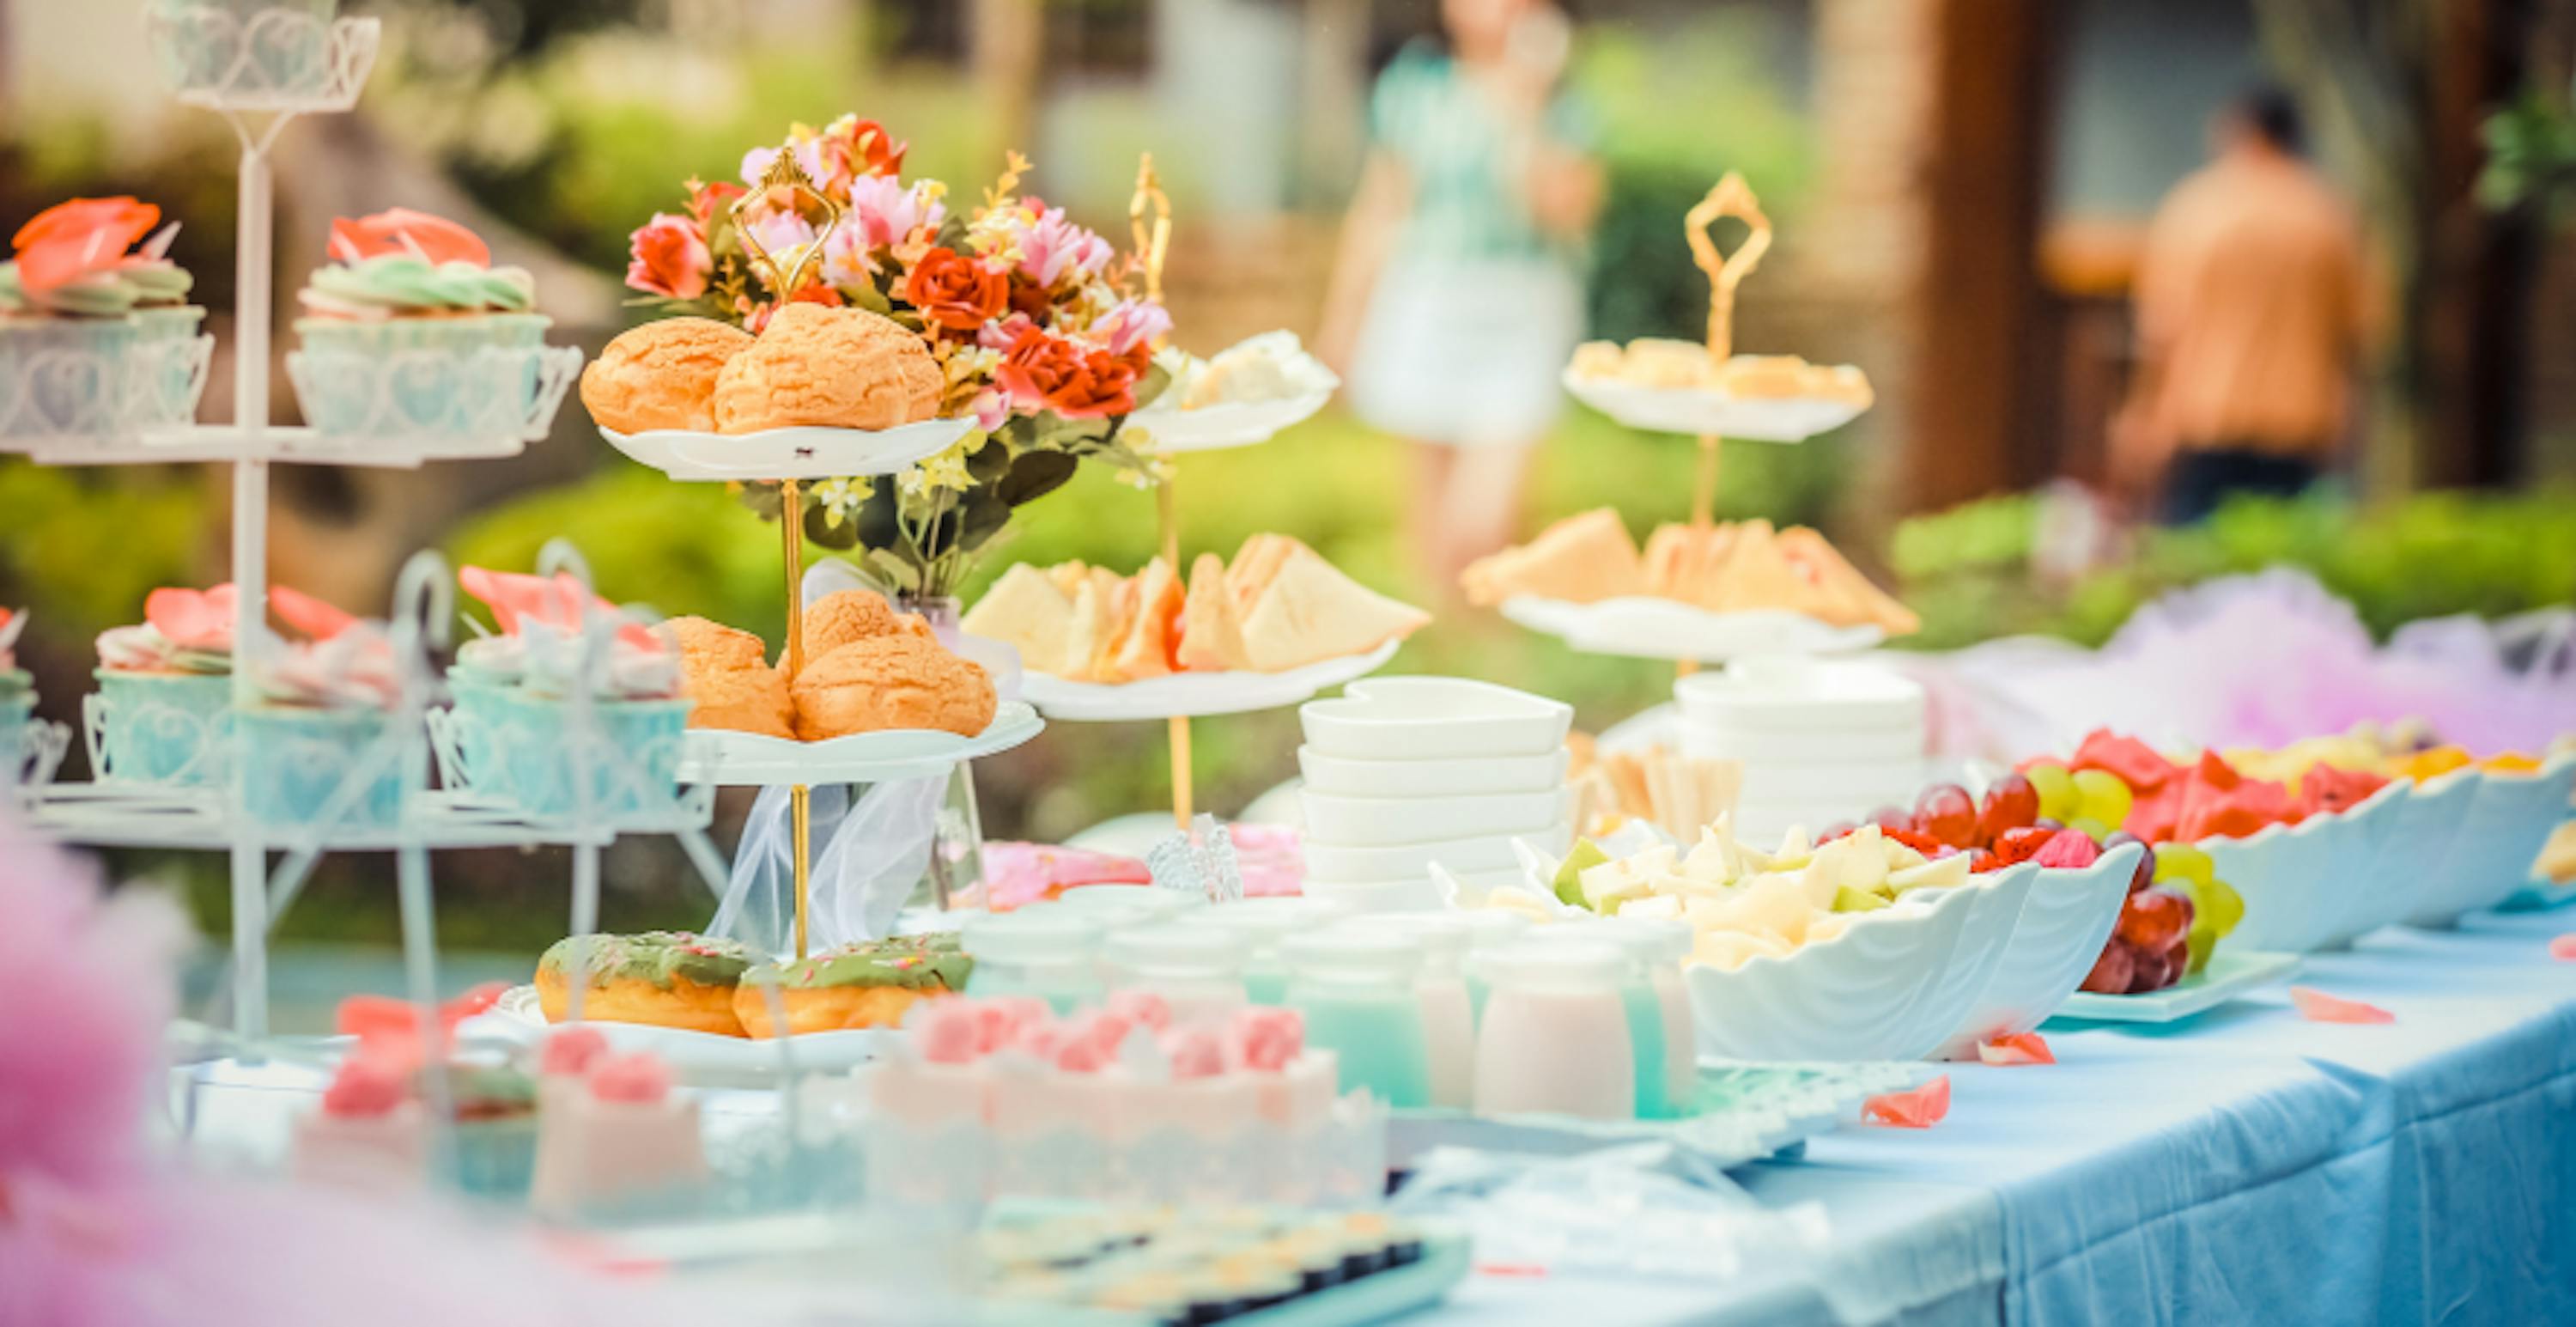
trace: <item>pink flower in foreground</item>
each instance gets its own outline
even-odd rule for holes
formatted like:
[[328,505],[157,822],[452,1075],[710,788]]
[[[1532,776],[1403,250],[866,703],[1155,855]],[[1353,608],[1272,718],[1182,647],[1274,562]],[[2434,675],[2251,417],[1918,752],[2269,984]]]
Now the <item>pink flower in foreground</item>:
[[1098,234],[1068,220],[1060,207],[1039,212],[1033,222],[1012,226],[1013,236],[1020,260],[1017,270],[1043,288],[1052,288],[1068,274],[1086,277],[1101,271],[1114,255],[1110,244]]
[[695,299],[705,293],[714,262],[702,231],[689,217],[658,212],[630,237],[630,262],[625,283],[631,288],[676,299]]
[[854,232],[869,250],[892,247],[922,227],[938,227],[946,217],[945,208],[926,181],[907,186],[890,176],[864,175],[851,181],[849,205],[841,229]]
[[1090,337],[1114,354],[1123,357],[1148,356],[1155,341],[1170,332],[1174,323],[1168,312],[1159,304],[1129,298],[1120,302],[1090,326]]

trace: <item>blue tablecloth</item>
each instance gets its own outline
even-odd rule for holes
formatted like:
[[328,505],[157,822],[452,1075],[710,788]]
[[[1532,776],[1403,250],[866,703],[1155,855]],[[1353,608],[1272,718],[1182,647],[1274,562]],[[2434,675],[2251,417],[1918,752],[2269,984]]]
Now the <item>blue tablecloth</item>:
[[2475,917],[2459,932],[2382,931],[2349,953],[2313,956],[2295,982],[2390,1009],[2393,1025],[2324,1025],[2299,1018],[2283,984],[2168,1028],[2093,1025],[2049,1030],[2056,1066],[1955,1066],[1951,1115],[1930,1131],[1851,1127],[1813,1142],[1803,1160],[1754,1166],[1739,1176],[1765,1204],[1821,1201],[1835,1228],[1832,1251],[1811,1267],[1773,1269],[1723,1284],[1563,1275],[1475,1277],[1431,1322],[1668,1323],[2576,1323],[2576,964],[2550,958],[2548,940],[2576,927],[2576,913]]

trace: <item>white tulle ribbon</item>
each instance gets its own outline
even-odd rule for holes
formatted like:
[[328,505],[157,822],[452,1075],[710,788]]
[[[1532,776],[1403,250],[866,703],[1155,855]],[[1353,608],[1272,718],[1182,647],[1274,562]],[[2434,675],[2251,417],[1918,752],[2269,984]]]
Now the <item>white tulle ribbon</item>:
[[[850,787],[817,787],[810,794],[810,842],[818,846],[809,881],[809,950],[889,935],[915,884],[927,873],[950,772],[934,776]],[[793,943],[793,839],[788,788],[764,787],[745,823],[727,888],[708,933],[737,939],[771,953],[785,953]]]

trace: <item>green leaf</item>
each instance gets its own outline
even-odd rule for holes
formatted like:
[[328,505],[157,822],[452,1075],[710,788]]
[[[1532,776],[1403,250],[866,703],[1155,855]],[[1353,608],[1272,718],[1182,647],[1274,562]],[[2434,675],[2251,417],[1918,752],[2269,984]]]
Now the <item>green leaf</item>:
[[804,533],[808,541],[819,546],[840,551],[847,551],[857,546],[861,540],[858,523],[846,517],[837,522],[832,521],[826,509],[820,503],[807,505],[803,518]]
[[1032,451],[1018,456],[1012,463],[1008,476],[999,483],[996,491],[1000,499],[1012,507],[1021,506],[1058,489],[1073,478],[1080,464],[1075,457],[1060,452]]

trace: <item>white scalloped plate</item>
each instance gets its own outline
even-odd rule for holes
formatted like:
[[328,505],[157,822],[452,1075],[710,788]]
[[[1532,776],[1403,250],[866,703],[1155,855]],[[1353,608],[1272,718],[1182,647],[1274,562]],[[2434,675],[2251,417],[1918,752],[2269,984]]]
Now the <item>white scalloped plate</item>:
[[2093,967],[2118,920],[2142,847],[2123,845],[2101,855],[2093,865],[2076,869],[2039,868],[2002,954],[1968,1014],[1932,1056],[1936,1059],[1975,1059],[1978,1043],[2035,1029],[2077,989]]
[[1003,701],[985,731],[971,738],[936,730],[891,730],[853,734],[818,742],[803,742],[732,730],[692,729],[677,772],[680,783],[728,786],[816,786],[869,783],[942,774],[957,763],[1013,749],[1036,736],[1046,724],[1026,702]]
[[2051,1019],[2160,1024],[2181,1021],[2253,990],[2290,977],[2302,965],[2299,955],[2256,951],[2230,952],[2223,941],[2204,971],[2160,992],[2132,995],[2113,995],[2079,991],[2067,997]]
[[681,430],[650,430],[627,434],[601,427],[602,437],[627,456],[676,480],[700,482],[806,480],[896,473],[944,450],[975,427],[972,418],[931,419],[882,431],[802,426],[731,435]]
[[1143,428],[1150,434],[1156,451],[1167,455],[1230,449],[1260,444],[1319,412],[1330,401],[1334,389],[1327,389],[1270,401],[1215,404],[1193,409],[1148,407],[1130,417],[1131,426]]
[[1024,673],[1020,695],[1051,721],[1108,722],[1248,713],[1299,704],[1323,690],[1348,683],[1382,668],[1402,645],[1391,640],[1369,653],[1342,657],[1275,674],[1249,672],[1185,673],[1121,684],[1073,682],[1042,673]]
[[[600,1020],[588,1021],[618,1052],[649,1051],[663,1058],[681,1077],[734,1079],[776,1077],[781,1067],[781,1051],[774,1041],[731,1037],[685,1029]],[[799,1034],[787,1040],[799,1071],[841,1072],[885,1054],[903,1035],[900,1029],[859,1029]],[[466,1030],[530,1041],[556,1026],[546,1019],[535,987],[523,984],[506,991],[489,1014],[467,1025]]]
[[1579,377],[1569,368],[1560,378],[1568,393],[1626,427],[1649,431],[1788,444],[1798,443],[1845,425],[1868,408],[1821,398],[1738,399],[1707,388],[1652,386]]
[[1857,652],[1878,645],[1886,636],[1877,626],[1836,627],[1787,609],[1716,613],[1674,600],[1648,596],[1627,596],[1583,604],[1525,595],[1508,598],[1499,607],[1505,618],[1530,629],[1556,636],[1582,652],[1645,658],[1712,662],[1766,655],[1812,655]]

